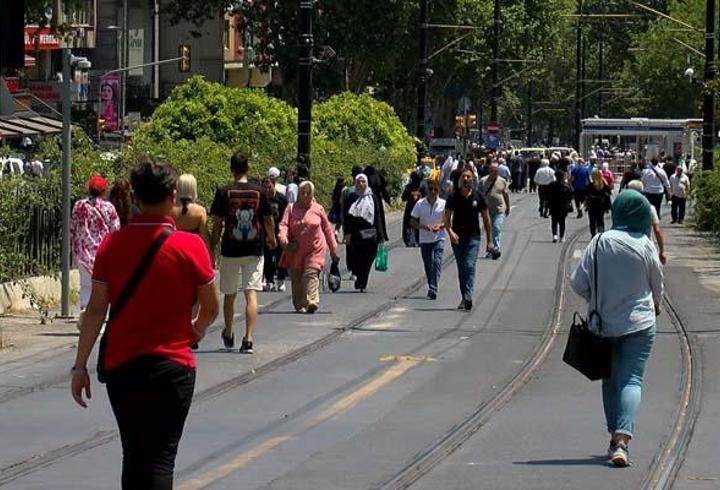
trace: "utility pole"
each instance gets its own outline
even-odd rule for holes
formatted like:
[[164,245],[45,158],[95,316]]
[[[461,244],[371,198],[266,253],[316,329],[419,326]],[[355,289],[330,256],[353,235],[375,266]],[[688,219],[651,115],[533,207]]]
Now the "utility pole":
[[491,104],[491,109],[490,124],[497,125],[498,115],[498,110],[497,105],[500,92],[498,67],[499,57],[500,16],[500,0],[494,0],[493,22],[493,37],[492,54],[493,58],[492,69],[492,81]]
[[598,93],[598,110],[597,115],[602,118],[603,108],[603,92],[604,68],[604,24],[601,24],[600,36],[598,50],[599,48],[598,59],[598,80],[600,80],[600,89],[601,89]]
[[[705,90],[703,98],[703,133],[702,137],[703,155],[703,170],[712,170],[714,165],[713,158],[713,154],[715,142],[715,128],[714,113],[715,105],[714,94],[712,90]],[[705,68],[704,79],[706,85],[715,79],[715,62],[714,49],[715,27],[715,0],[707,0],[706,5],[705,59]]]
[[63,117],[62,138],[62,193],[61,216],[62,221],[61,232],[61,317],[69,319],[70,313],[70,210],[71,191],[70,187],[71,173],[71,61],[71,51],[68,47],[61,50],[62,60],[62,113]]
[[582,33],[581,26],[582,4],[582,0],[577,0],[577,10],[576,39],[576,75],[575,128],[575,149],[580,152],[581,115],[582,81],[581,82],[582,60]]
[[527,137],[527,146],[532,148],[533,144],[533,100],[534,84],[534,80],[531,79],[528,84],[528,104]]
[[[429,33],[428,18],[428,0],[420,0],[420,7],[418,57],[419,61],[418,74],[418,89],[416,136],[422,143],[425,139],[426,132],[425,129],[427,92],[428,76],[428,37]],[[418,153],[418,164],[422,156],[420,150]]]
[[312,102],[313,80],[312,81],[314,40],[312,31],[313,13],[313,0],[300,0],[299,5],[300,9],[299,22],[299,85],[298,118],[297,128],[298,132],[297,165],[297,174],[300,179],[310,179],[311,157]]

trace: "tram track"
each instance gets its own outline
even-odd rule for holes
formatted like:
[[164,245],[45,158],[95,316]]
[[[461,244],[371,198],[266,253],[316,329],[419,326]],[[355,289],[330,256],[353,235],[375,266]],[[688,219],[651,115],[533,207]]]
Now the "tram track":
[[556,277],[555,298],[551,319],[540,340],[519,371],[501,386],[491,398],[480,403],[472,413],[454,425],[437,440],[417,453],[397,472],[387,477],[382,481],[372,486],[373,489],[381,490],[394,489],[407,489],[460,447],[488,422],[492,416],[504,407],[530,379],[547,357],[558,335],[562,318],[567,277],[568,258],[584,229],[575,232],[563,246]]
[[[425,273],[420,273],[416,280],[389,299],[371,310],[363,313],[319,339],[291,351],[254,369],[210,386],[196,393],[191,410],[195,411],[206,402],[234,389],[256,380],[328,346],[349,332],[360,328],[369,321],[381,316],[401,300],[426,285]],[[77,442],[57,447],[42,453],[33,455],[4,467],[0,468],[0,487],[66,459],[105,445],[117,439],[120,434],[115,430],[99,430],[91,436]],[[495,281],[509,264],[508,260],[502,260],[476,298],[475,305],[479,305],[489,294]],[[47,381],[19,392],[8,393],[5,398],[0,398],[0,404],[45,389],[60,382],[68,376],[64,376],[61,380],[51,383]],[[457,331],[466,323],[468,317],[464,317],[455,327],[440,333],[430,343]],[[289,301],[289,295],[283,295],[265,306],[262,311],[267,311]],[[515,231],[507,242],[506,248],[511,250],[520,231]],[[445,270],[453,261],[453,257],[450,253],[444,260],[442,266]],[[400,247],[403,243],[401,238],[390,243],[389,250]],[[520,203],[531,196],[518,200]],[[515,262],[513,271],[519,263]],[[215,326],[218,331],[221,326]]]
[[[331,344],[350,331],[356,330],[364,324],[388,311],[397,302],[425,286],[425,277],[423,272],[412,283],[378,306],[361,314],[317,340],[302,346],[253,369],[210,386],[196,393],[191,410],[195,411],[204,403],[232,390],[264,376],[305,357]],[[33,455],[4,467],[0,468],[0,487],[13,481],[59,462],[65,459],[104,445],[113,441],[119,437],[117,430],[101,430],[89,437],[77,442],[57,447],[42,453]],[[21,397],[40,390],[39,387],[31,391],[11,392],[0,403]],[[285,295],[269,304],[265,309],[272,305],[276,306],[287,301],[289,296]],[[443,270],[453,262],[453,255],[448,255],[443,262]],[[403,244],[401,239],[393,242],[396,248]],[[48,382],[43,383],[42,390],[50,386]],[[64,374],[63,379],[68,378]]]
[[702,395],[702,361],[700,351],[695,339],[689,332],[668,294],[665,294],[663,300],[668,315],[678,335],[682,356],[682,380],[680,401],[671,432],[653,460],[650,471],[640,487],[644,490],[663,490],[672,488],[676,477],[683,463],[700,411]]

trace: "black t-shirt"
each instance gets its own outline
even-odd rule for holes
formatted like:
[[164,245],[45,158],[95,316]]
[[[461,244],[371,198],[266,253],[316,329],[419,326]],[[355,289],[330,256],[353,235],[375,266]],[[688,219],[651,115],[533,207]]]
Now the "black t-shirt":
[[275,233],[277,237],[279,230],[279,224],[283,217],[286,208],[288,204],[287,198],[278,192],[277,191],[273,197],[268,197],[269,205],[270,203],[271,214],[275,222]]
[[446,203],[446,209],[453,212],[452,221],[452,226],[453,230],[462,239],[475,238],[479,238],[481,233],[480,228],[480,216],[483,210],[487,209],[487,205],[485,200],[481,194],[476,191],[471,192],[467,197],[463,196],[460,189],[449,196]]
[[224,218],[224,232],[222,237],[221,250],[222,255],[228,257],[261,256],[263,252],[263,226],[264,217],[272,215],[271,203],[256,184],[236,182],[232,185],[217,189],[211,208],[211,215]]

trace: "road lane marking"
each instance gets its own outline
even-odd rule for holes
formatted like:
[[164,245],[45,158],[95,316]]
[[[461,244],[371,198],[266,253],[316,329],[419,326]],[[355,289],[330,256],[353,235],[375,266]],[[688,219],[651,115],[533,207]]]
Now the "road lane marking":
[[179,485],[177,490],[197,490],[208,486],[242,469],[249,464],[270,452],[279,446],[298,436],[303,432],[318,426],[344,412],[348,411],[375,394],[385,386],[402,376],[413,368],[422,363],[431,361],[431,357],[404,356],[391,355],[380,358],[381,362],[391,362],[392,365],[353,391],[336,402],[306,423],[304,429],[269,438],[252,447],[225,463]]

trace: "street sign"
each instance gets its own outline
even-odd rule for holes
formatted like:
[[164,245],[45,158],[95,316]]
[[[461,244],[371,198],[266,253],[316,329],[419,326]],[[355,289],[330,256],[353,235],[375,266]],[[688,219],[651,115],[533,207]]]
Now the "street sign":
[[490,133],[495,133],[499,132],[499,127],[496,121],[489,121],[487,125],[487,131]]

